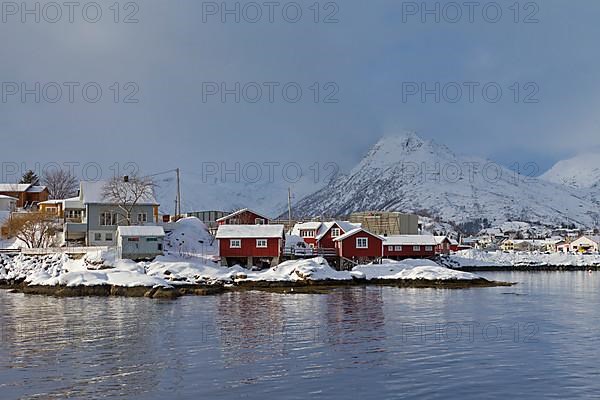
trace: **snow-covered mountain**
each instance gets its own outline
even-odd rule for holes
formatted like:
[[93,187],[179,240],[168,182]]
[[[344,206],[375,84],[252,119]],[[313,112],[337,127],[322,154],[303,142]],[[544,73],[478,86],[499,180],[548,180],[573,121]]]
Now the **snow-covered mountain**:
[[377,142],[359,164],[346,175],[340,176],[329,185],[299,201],[294,207],[294,214],[299,217],[320,216],[342,216],[356,211],[379,210],[389,210],[416,213],[459,225],[466,229],[477,229],[477,224],[484,220],[493,226],[512,219],[547,226],[575,225],[589,227],[597,226],[600,210],[587,196],[560,184],[522,176],[504,167],[481,158],[458,156],[445,146],[422,138],[412,132],[393,137],[386,137]]
[[578,155],[572,158],[560,161],[540,177],[543,179],[552,182],[565,185],[579,189],[591,188],[600,184],[600,152],[596,153],[586,153]]

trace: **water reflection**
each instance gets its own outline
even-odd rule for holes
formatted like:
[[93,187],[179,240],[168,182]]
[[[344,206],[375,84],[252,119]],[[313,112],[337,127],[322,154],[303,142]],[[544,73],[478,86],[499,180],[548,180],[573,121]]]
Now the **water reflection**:
[[[449,290],[364,287],[343,288],[323,294],[284,294],[260,292],[235,292],[209,297],[185,297],[173,302],[120,298],[76,298],[68,299],[0,293],[0,399],[117,398],[129,399],[266,398],[358,398],[455,398],[468,399],[491,398],[592,398],[600,391],[597,364],[600,353],[600,307],[600,274],[581,273],[488,273],[489,278],[522,282],[516,287]],[[538,329],[530,338],[523,329],[529,323]],[[461,335],[456,334],[455,327],[464,327]]]

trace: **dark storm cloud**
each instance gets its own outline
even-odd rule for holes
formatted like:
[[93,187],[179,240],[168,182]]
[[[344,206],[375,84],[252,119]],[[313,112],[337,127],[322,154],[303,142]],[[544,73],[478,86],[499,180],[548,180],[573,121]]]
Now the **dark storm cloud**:
[[[54,95],[50,86],[38,104],[30,93],[23,104],[19,93],[7,96],[0,105],[2,161],[95,161],[105,165],[133,161],[149,172],[178,166],[193,171],[203,161],[299,161],[304,163],[333,161],[348,169],[379,136],[407,129],[415,130],[460,152],[487,155],[509,165],[513,161],[535,161],[546,167],[554,159],[576,152],[582,142],[598,145],[598,67],[597,40],[600,28],[595,19],[600,7],[596,1],[567,2],[550,0],[519,3],[519,13],[510,8],[514,1],[497,2],[503,13],[498,22],[492,22],[494,9],[481,10],[490,2],[480,2],[469,22],[468,9],[459,3],[427,1],[428,9],[440,9],[439,14],[421,14],[422,2],[376,1],[320,2],[318,16],[311,0],[283,10],[289,2],[281,1],[271,16],[265,3],[240,2],[240,21],[232,14],[221,15],[222,2],[180,1],[175,2],[143,1],[119,3],[118,23],[111,2],[99,2],[103,15],[97,23],[87,22],[81,13],[86,1],[74,10],[74,23],[70,23],[64,5],[62,19],[50,24],[53,14],[42,15],[39,23],[11,7],[11,2],[3,2],[0,74],[6,92],[15,89],[9,83],[25,83],[27,90],[53,81],[63,87],[63,98],[55,104],[47,100]],[[102,99],[95,104],[82,98],[81,87],[91,82],[102,89]],[[492,82],[503,90],[501,100],[495,103],[482,95],[481,88]],[[416,86],[431,90],[439,82],[439,95],[406,94]],[[240,84],[240,102],[233,93],[221,98],[221,83],[231,90]],[[73,103],[67,99],[66,82],[78,82]],[[453,24],[453,3],[460,5],[462,17]],[[464,84],[477,82],[472,101]],[[259,4],[263,16],[255,21],[255,10],[252,5]],[[298,5],[303,12],[299,22],[292,23]],[[299,87],[303,93],[296,103],[292,92]],[[456,102],[455,85],[464,90]],[[236,2],[228,1],[225,6],[234,10]],[[138,23],[124,23],[125,18],[138,19]],[[36,1],[24,3],[34,10]],[[254,104],[258,88],[263,94]],[[40,13],[47,2],[39,2]]]

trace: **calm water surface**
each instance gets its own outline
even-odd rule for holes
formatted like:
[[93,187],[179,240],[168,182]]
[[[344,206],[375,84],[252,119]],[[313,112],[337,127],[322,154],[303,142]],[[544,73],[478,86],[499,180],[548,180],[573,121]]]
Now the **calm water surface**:
[[404,289],[384,287],[344,288],[324,294],[278,294],[258,292],[232,293],[208,297],[185,297],[172,302],[124,298],[82,298],[60,299],[0,292],[0,399],[116,399],[210,399],[401,398],[429,399],[600,398],[600,273],[572,272],[554,273],[483,273],[489,278],[522,282],[514,287],[456,290]]

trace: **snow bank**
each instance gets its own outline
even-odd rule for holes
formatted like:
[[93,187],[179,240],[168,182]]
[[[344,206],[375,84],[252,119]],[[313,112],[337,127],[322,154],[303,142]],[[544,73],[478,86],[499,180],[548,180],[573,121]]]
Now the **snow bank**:
[[326,280],[351,280],[352,276],[347,271],[337,271],[330,267],[326,260],[320,257],[310,259],[286,261],[265,271],[253,272],[248,272],[245,280],[254,281],[300,281],[309,280],[313,281]]
[[454,268],[471,267],[528,266],[576,266],[580,267],[600,265],[600,255],[567,254],[563,253],[552,253],[548,254],[536,252],[518,252],[508,253],[500,251],[487,252],[475,249],[460,251],[453,255],[447,256],[442,259],[443,264]]
[[178,220],[175,224],[175,228],[165,236],[165,254],[184,255],[204,255],[208,256],[217,254],[216,244],[206,225],[199,219],[195,217],[189,217]]
[[429,260],[405,260],[405,261],[386,264],[374,265],[358,266],[353,269],[354,272],[360,272],[364,274],[367,280],[376,279],[403,280],[415,280],[419,279],[428,280],[467,280],[480,279],[480,277],[474,274],[458,271],[443,267]]
[[6,281],[15,280],[23,280],[30,285],[52,286],[57,285],[62,285],[70,287],[79,286],[112,285],[126,287],[144,286],[149,287],[170,287],[169,283],[162,279],[150,276],[146,274],[143,266],[130,260],[122,260],[114,261],[109,269],[98,270],[98,264],[88,264],[85,258],[80,260],[72,260],[63,254],[58,254],[42,256],[27,256],[21,254],[13,257],[5,255],[0,255],[0,280]]

